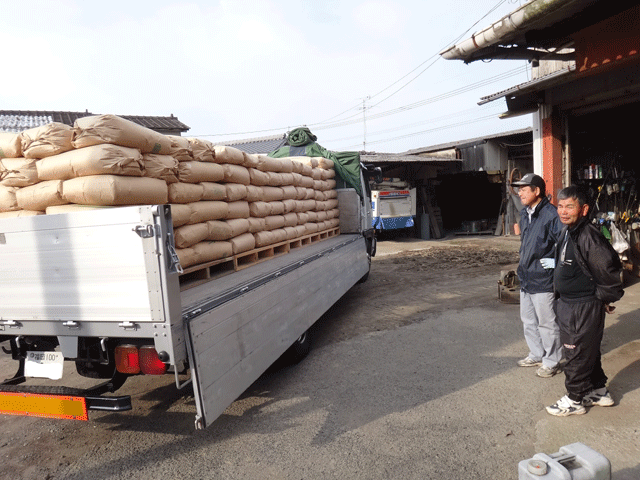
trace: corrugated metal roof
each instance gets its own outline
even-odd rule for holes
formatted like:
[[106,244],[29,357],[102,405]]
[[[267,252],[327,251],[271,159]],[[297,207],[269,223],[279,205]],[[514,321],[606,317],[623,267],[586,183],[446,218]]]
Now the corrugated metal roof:
[[446,163],[453,162],[460,162],[463,160],[437,157],[430,157],[417,155],[407,154],[377,153],[361,153],[360,158],[361,158],[361,162],[365,164],[370,163],[376,164],[377,163],[404,163],[408,162],[423,163],[442,162]]
[[459,148],[475,144],[482,144],[488,140],[501,139],[508,141],[513,137],[517,137],[523,135],[532,135],[532,128],[528,127],[526,128],[504,132],[471,139],[467,139],[414,149],[405,152],[405,155],[416,155],[448,149],[456,147]]
[[[98,115],[89,112],[37,111],[0,110],[0,131],[7,132],[20,132],[27,129],[45,125],[52,122],[57,122],[72,126],[76,119],[87,116]],[[179,134],[186,131],[190,128],[172,115],[167,117],[161,116],[134,116],[120,115],[121,117],[129,120],[146,127],[164,133],[172,133]]]
[[232,146],[247,153],[262,154],[267,154],[285,145],[287,137],[285,134],[255,138],[251,139],[233,140],[222,142],[215,142],[215,144],[221,145]]
[[575,72],[576,68],[574,64],[572,67],[556,71],[542,77],[525,82],[510,88],[493,94],[488,96],[482,97],[478,105],[482,105],[498,99],[504,97],[515,94],[520,94],[529,92],[539,90],[557,83],[562,83],[570,79],[570,74]]

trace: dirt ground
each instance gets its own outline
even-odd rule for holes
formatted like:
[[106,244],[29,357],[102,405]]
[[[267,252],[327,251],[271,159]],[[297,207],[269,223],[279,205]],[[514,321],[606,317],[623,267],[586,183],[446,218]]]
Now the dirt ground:
[[[426,313],[497,303],[497,275],[504,266],[517,263],[519,243],[515,238],[456,238],[435,242],[405,241],[380,243],[377,256],[373,259],[371,271],[368,281],[353,288],[314,326],[313,335],[315,348],[379,331],[394,329],[420,321]],[[99,444],[107,445],[120,429],[111,423],[66,421],[23,417],[0,416],[2,435],[0,442],[0,478],[51,479],[64,478],[63,472],[86,454],[99,454]],[[163,380],[153,378],[125,384],[121,392],[134,398],[134,415],[145,418],[149,422],[164,422],[163,412],[167,404],[182,404],[188,410],[196,410],[190,392],[176,392],[172,377],[165,376]],[[14,366],[8,355],[0,357],[0,377],[12,377]],[[150,388],[162,391],[164,401],[145,401],[145,391]],[[102,413],[90,413],[92,419],[100,419]],[[126,413],[120,417],[125,424],[128,418]],[[74,382],[84,380],[76,376]]]

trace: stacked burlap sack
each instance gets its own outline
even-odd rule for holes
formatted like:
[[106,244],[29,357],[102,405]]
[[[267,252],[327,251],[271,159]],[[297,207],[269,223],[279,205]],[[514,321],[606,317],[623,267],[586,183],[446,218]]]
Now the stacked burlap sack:
[[75,210],[130,205],[171,203],[176,249],[183,267],[204,263],[339,226],[339,213],[332,161],[324,158],[294,157],[276,159],[261,155],[250,155],[232,147],[218,146],[203,140],[163,135],[116,116],[103,115],[78,119],[73,128],[55,123],[16,134],[0,134],[0,171],[0,217],[61,213]]

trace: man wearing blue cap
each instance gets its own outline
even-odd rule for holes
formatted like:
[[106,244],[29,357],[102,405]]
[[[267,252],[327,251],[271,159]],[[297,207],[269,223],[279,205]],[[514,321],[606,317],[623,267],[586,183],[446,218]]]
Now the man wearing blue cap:
[[520,313],[524,328],[524,336],[529,349],[529,355],[516,363],[520,366],[525,367],[537,366],[536,375],[544,378],[551,377],[561,371],[559,363],[562,357],[562,350],[554,306],[553,279],[555,263],[554,250],[563,226],[559,219],[556,208],[551,204],[545,194],[546,186],[544,180],[539,176],[529,172],[521,180],[511,183],[518,188],[518,194],[524,207],[521,211],[520,228],[521,239],[519,267],[517,271],[521,286],[520,299]]

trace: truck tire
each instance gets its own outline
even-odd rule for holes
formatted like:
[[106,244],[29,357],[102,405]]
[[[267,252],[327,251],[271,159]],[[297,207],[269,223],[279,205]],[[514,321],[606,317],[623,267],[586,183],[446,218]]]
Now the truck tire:
[[311,338],[310,331],[306,330],[291,346],[284,354],[288,363],[292,364],[296,364],[303,360],[307,356],[311,349]]
[[357,283],[360,284],[366,282],[369,276],[370,271],[371,267],[371,255],[368,255],[368,270],[364,276],[359,279]]

